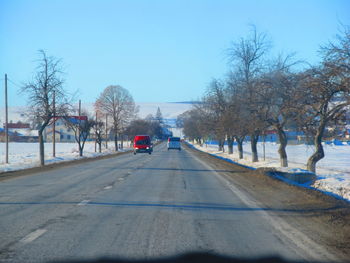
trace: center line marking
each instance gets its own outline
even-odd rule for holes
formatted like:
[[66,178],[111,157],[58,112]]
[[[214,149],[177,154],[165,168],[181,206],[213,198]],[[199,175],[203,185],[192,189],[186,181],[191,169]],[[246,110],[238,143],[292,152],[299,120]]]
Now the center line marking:
[[107,190],[112,188],[112,186],[108,186],[104,187],[104,190]]
[[87,204],[91,201],[89,200],[84,200],[77,204],[78,206],[82,206]]
[[29,243],[33,241],[42,235],[48,230],[45,229],[37,229],[37,230],[29,234],[20,240],[20,242],[25,243]]

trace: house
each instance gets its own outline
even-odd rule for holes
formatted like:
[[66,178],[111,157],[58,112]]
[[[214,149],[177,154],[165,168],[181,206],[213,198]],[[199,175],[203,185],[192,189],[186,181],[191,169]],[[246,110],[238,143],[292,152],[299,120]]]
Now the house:
[[[82,121],[87,121],[87,116],[71,116],[67,118],[59,117],[55,117],[55,141],[58,142],[75,142],[75,135],[74,130],[67,125],[67,121],[68,121],[74,124],[79,122],[79,120]],[[51,121],[47,127],[45,129],[43,134],[45,143],[46,142],[52,142],[53,140],[53,121]]]
[[[9,124],[8,122],[8,130],[11,131],[13,130],[11,129],[30,129],[30,124],[28,123],[24,123],[20,122],[14,123],[10,122]],[[6,129],[6,123],[3,124],[4,129]]]
[[[38,130],[31,129],[29,123],[23,123],[19,122],[17,123],[8,123],[8,130],[9,140],[13,142],[37,142],[38,140]],[[1,142],[6,140],[5,135],[6,124],[4,124],[4,128],[0,130],[0,137]]]

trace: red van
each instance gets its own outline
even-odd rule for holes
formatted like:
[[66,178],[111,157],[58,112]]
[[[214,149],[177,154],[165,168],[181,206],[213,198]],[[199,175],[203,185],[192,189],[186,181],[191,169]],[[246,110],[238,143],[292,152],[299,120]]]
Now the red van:
[[151,154],[153,150],[153,149],[150,136],[146,135],[136,135],[134,138],[134,142],[133,146],[134,150],[134,154],[139,153],[147,153]]

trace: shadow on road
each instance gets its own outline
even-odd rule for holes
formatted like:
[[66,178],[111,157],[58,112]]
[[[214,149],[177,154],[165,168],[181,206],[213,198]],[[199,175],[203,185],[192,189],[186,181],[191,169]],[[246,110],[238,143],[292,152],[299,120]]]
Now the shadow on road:
[[249,171],[245,171],[237,170],[238,171],[232,170],[227,170],[209,169],[198,169],[180,168],[152,168],[136,167],[138,168],[132,167],[128,168],[124,167],[122,168],[118,168],[118,170],[129,170],[134,169],[141,170],[160,171],[173,171],[192,172],[216,172],[235,173],[246,173]]
[[[203,203],[157,203],[135,202],[96,202],[91,201],[84,203],[84,206],[92,206],[128,208],[151,208],[172,209],[187,210],[198,211],[209,210],[214,211],[237,212],[253,212],[266,211],[271,212],[294,213],[302,214],[313,213],[323,213],[332,211],[343,208],[345,207],[340,206],[336,206],[325,208],[298,209],[267,208],[253,207],[238,207],[227,204]],[[0,202],[0,206],[9,205],[77,205],[81,202]]]
[[189,253],[181,255],[172,257],[165,258],[145,259],[135,260],[131,260],[119,258],[108,258],[96,260],[79,261],[70,261],[72,260],[64,261],[55,261],[51,263],[66,263],[70,262],[75,263],[137,263],[198,263],[196,262],[204,263],[250,263],[289,263],[300,263],[303,261],[288,261],[276,256],[265,257],[248,259],[246,258],[231,257],[219,255],[217,255],[210,253]]

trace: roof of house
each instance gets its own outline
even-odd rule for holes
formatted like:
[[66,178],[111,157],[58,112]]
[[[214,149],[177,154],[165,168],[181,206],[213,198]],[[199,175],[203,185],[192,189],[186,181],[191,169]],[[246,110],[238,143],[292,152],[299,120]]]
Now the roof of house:
[[[8,128],[11,129],[9,128],[14,129],[28,129],[30,128],[30,124],[28,123],[8,123]],[[4,123],[3,125],[4,129],[6,127],[6,123]]]
[[21,128],[17,129],[11,129],[11,132],[19,136],[29,136],[33,137],[38,136],[38,130],[24,129],[20,129]]

